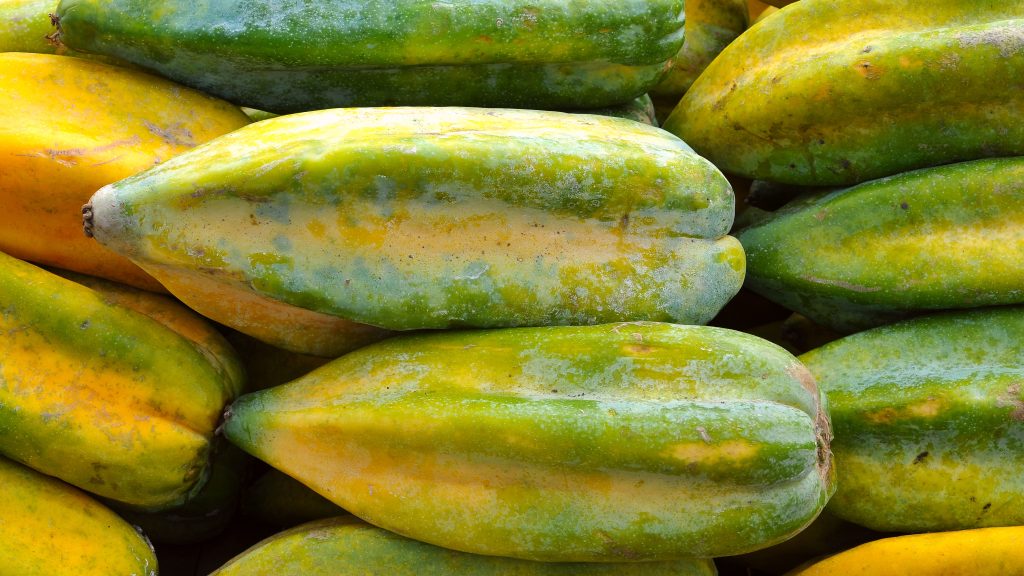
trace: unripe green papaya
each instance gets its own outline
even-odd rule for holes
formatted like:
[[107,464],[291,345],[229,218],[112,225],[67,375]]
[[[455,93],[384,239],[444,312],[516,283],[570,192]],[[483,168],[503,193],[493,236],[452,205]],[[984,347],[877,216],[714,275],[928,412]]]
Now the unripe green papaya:
[[222,0],[197,4],[154,3],[147,0],[62,0],[57,10],[61,40],[73,49],[116,56],[240,105],[281,113],[339,107],[389,106],[487,106],[553,109],[594,108],[624,103],[647,92],[660,78],[683,42],[683,0],[565,2],[560,0],[457,0],[442,2],[379,0],[336,0],[328,4],[290,0]]
[[738,291],[745,269],[740,244],[726,234],[733,219],[734,195],[724,175],[677,138],[656,128],[617,118],[541,111],[458,108],[376,108],[326,110],[263,120],[97,192],[87,207],[86,228],[104,245],[134,260],[192,308],[223,324],[282,348],[334,357],[394,330],[594,323],[629,320],[649,320],[706,323]]
[[426,544],[377,528],[349,516],[308,523],[268,538],[228,562],[210,576],[334,576],[340,574],[362,574],[379,573],[391,576],[418,576],[426,574],[444,576],[712,576],[718,573],[711,559],[689,559],[665,562],[597,564],[569,563],[544,563],[469,554]]
[[852,335],[800,356],[819,382],[829,404],[835,432],[833,449],[840,476],[839,488],[829,507],[835,515],[876,530],[906,532],[955,530],[993,526],[1024,525],[1024,351],[1024,307],[1014,306],[940,314],[914,319]]
[[747,252],[749,271],[746,286],[822,325],[848,333],[931,310],[1024,303],[1024,157],[972,161],[914,171],[795,201],[736,234]]
[[753,178],[810,186],[848,185],[920,168],[987,157],[1024,155],[1024,43],[1024,3],[1019,0],[861,0],[855,1],[801,0],[756,25],[725,48],[691,87],[664,125],[725,171]]
[[640,322],[578,327],[552,327],[450,332],[396,337],[348,354],[291,383],[240,397],[230,408],[223,428],[228,439],[358,516],[385,529],[440,546],[475,553],[550,561],[646,561],[739,554],[789,538],[815,518],[832,491],[828,420],[812,378],[794,357],[775,345],[749,335],[718,328]]
[[98,502],[81,491],[61,481],[0,457],[0,574],[7,576],[48,576],[61,575],[90,576],[157,576],[157,560],[148,541],[129,524]]
[[[0,364],[0,453],[101,496],[140,508],[157,509],[181,505],[205,480],[210,441],[224,405],[242,388],[242,369],[222,338],[218,347],[204,344],[217,339],[213,328],[180,305],[171,305],[164,296],[137,291],[143,297],[164,302],[148,307],[148,314],[118,303],[117,296],[94,290],[0,253]],[[158,318],[170,306],[189,319],[176,322]],[[167,323],[202,329],[199,334],[174,332]]]

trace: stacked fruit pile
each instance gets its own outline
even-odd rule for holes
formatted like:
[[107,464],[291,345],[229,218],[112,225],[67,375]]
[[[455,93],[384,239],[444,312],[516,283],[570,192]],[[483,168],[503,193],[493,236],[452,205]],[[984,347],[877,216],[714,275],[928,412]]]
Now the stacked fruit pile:
[[266,574],[904,574],[1024,574],[1024,6],[1020,1],[801,0],[779,9],[750,0],[665,0],[284,1],[0,0],[0,334],[0,574],[150,575],[203,543],[236,535],[231,553],[256,544],[215,571],[219,576]]

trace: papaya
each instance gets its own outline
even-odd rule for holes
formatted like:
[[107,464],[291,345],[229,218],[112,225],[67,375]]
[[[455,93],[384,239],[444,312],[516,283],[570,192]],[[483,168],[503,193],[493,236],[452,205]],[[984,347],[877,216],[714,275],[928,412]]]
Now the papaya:
[[0,570],[0,574],[15,576],[48,576],[71,573],[76,576],[157,576],[157,559],[148,541],[130,525],[113,512],[81,491],[61,481],[0,457]]
[[[145,509],[164,509],[181,505],[206,481],[211,440],[224,406],[241,391],[243,383],[243,369],[225,341],[211,346],[202,343],[219,340],[212,326],[200,324],[206,334],[179,334],[151,316],[111,300],[110,296],[0,253],[0,334],[0,359],[0,454],[110,500]],[[173,323],[198,330],[193,312],[177,304],[177,315],[194,318]],[[168,299],[164,296],[138,291],[150,299]],[[167,302],[149,307],[166,311]]]
[[972,161],[913,171],[830,192],[798,199],[736,233],[746,252],[749,270],[745,286],[831,329],[849,333],[935,310],[1024,303],[1024,232],[1024,156]]
[[800,356],[827,396],[836,437],[832,445],[837,468],[841,471],[839,487],[828,507],[835,515],[875,530],[906,532],[937,531],[1024,524],[1024,412],[1024,306],[1010,306],[924,316],[848,336]]
[[749,13],[748,0],[687,0],[685,10],[684,41],[669,70],[656,86],[650,90],[660,119],[665,120],[679,102],[681,97],[716,56],[748,27],[750,17]]
[[341,0],[326,4],[264,0],[226,0],[198,5],[155,4],[145,0],[61,0],[57,10],[59,39],[74,50],[115,56],[239,105],[280,113],[339,107],[400,106],[483,106],[544,109],[595,108],[624,103],[643,94],[658,81],[683,43],[683,0],[561,2],[553,0],[457,0],[446,2],[375,0]]
[[350,516],[312,522],[275,535],[259,543],[227,563],[210,576],[324,576],[340,574],[361,574],[376,570],[394,576],[417,576],[422,574],[478,576],[550,576],[562,575],[599,576],[715,576],[717,572],[711,559],[690,559],[666,562],[598,564],[568,563],[540,563],[514,559],[475,555],[446,549],[409,539],[372,526]]
[[740,554],[788,539],[814,519],[833,491],[828,418],[812,378],[794,357],[777,346],[750,335],[712,327],[640,322],[614,324],[460,331],[400,336],[352,352],[291,383],[242,396],[229,407],[223,429],[227,439],[368,522],[414,539],[465,552],[556,562],[612,562],[653,561]]
[[139,174],[98,190],[86,208],[85,227],[100,243],[136,262],[188,305],[208,317],[275,346],[301,353],[335,357],[396,330],[596,323],[629,320],[651,320],[701,324],[709,321],[739,289],[746,268],[742,248],[727,232],[733,219],[734,195],[722,173],[677,138],[657,128],[618,118],[539,111],[412,107],[323,110],[260,121]]
[[975,576],[1024,576],[1024,525],[1015,527],[990,528],[898,536],[872,541],[791,572],[788,576],[901,576],[907,574],[922,576],[942,576],[964,574]]
[[247,117],[231,105],[142,72],[76,58],[44,54],[0,53],[0,156],[0,242],[0,250],[18,258],[106,278],[151,290],[164,291],[160,284],[129,261],[85,237],[81,228],[81,207],[98,188],[131,175],[215,137],[248,124]]
[[845,186],[916,169],[988,157],[1024,155],[1024,125],[1018,121],[1024,110],[1024,4],[1018,0],[940,0],[924,3],[913,0],[800,0],[758,24],[726,47],[693,85],[663,125],[724,171],[752,178],[809,186]]
[[56,53],[58,45],[46,39],[54,31],[48,14],[55,11],[58,0],[0,0],[0,52]]

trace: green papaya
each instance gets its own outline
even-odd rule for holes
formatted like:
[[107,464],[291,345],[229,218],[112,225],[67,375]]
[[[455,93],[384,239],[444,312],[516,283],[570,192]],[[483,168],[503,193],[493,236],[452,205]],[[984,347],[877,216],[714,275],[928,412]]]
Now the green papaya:
[[98,502],[81,491],[61,481],[0,457],[0,574],[14,576],[49,576],[65,574],[79,576],[157,576],[157,559],[148,541],[129,524]]
[[800,0],[759,23],[726,47],[691,87],[664,125],[724,171],[748,177],[807,186],[847,185],[921,168],[987,157],[1024,155],[1024,54],[1024,4],[1018,0],[860,0],[856,1]]
[[738,242],[726,234],[733,219],[734,195],[724,176],[679,139],[657,128],[618,118],[527,110],[413,107],[327,110],[266,119],[98,191],[86,208],[86,230],[105,246],[133,260],[192,308],[210,318],[276,346],[298,352],[333,357],[397,330],[597,323],[634,319],[704,324],[738,291],[744,272],[744,256]]
[[57,10],[60,41],[74,49],[115,56],[240,105],[280,113],[338,107],[401,106],[485,106],[552,109],[594,108],[624,103],[647,92],[661,77],[683,42],[683,0],[563,2],[559,0],[455,0],[439,2],[380,0],[338,0],[328,4],[283,0],[226,0],[196,4],[155,3],[145,0],[62,0]]
[[422,574],[460,576],[714,576],[718,573],[711,559],[690,559],[665,562],[596,564],[572,563],[543,563],[470,554],[446,549],[406,538],[375,527],[348,516],[308,523],[268,538],[228,562],[210,576],[333,576],[339,574],[360,574],[379,573],[391,576],[418,576]]
[[806,197],[762,218],[737,234],[748,257],[747,287],[827,327],[849,333],[932,310],[1024,303],[1024,157],[979,160],[913,171],[821,195]]
[[828,507],[835,515],[875,530],[907,532],[957,530],[982,527],[1024,525],[1024,403],[1024,307],[1014,306],[931,315],[851,335],[800,356],[820,384],[831,412],[836,437],[832,446],[840,476],[839,488]]
[[366,521],[414,539],[465,552],[556,562],[651,561],[736,554],[771,545],[796,533],[816,517],[833,490],[828,418],[812,378],[792,355],[760,338],[720,328],[639,322],[577,327],[545,327],[435,333],[395,337],[348,354],[289,384],[242,396],[230,406],[223,430],[228,439]]
[[[95,290],[0,253],[0,371],[0,453],[100,496],[138,508],[162,509],[181,505],[201,487],[207,475],[210,444],[224,405],[241,392],[243,372],[229,345],[192,312],[162,296],[136,290],[137,297],[151,303],[128,305],[116,292]],[[183,327],[181,334],[167,325]],[[167,319],[172,312],[183,319]]]

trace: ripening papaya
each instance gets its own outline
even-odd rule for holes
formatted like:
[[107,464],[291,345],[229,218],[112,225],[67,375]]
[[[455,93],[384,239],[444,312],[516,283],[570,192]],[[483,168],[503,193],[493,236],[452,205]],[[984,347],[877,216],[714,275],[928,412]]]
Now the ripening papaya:
[[989,157],[1024,155],[1024,54],[1024,3],[1019,0],[860,0],[856,1],[800,0],[759,23],[726,47],[687,92],[664,126],[724,171],[746,177],[807,186],[844,186],[920,168]]
[[214,572],[211,576],[334,576],[340,574],[387,574],[391,576],[448,575],[477,576],[713,576],[717,574],[714,563],[709,559],[689,559],[665,562],[627,563],[545,563],[470,554],[447,549],[402,537],[347,516],[308,523],[268,538],[242,553]]
[[473,553],[560,562],[634,562],[740,554],[785,540],[812,522],[834,490],[828,417],[813,379],[793,356],[771,343],[743,333],[712,327],[640,322],[598,325],[453,331],[395,337],[352,352],[288,384],[242,396],[229,407],[223,429],[228,439],[364,520],[391,531],[443,547]]
[[929,311],[1024,303],[1024,157],[977,160],[913,171],[826,193],[805,196],[772,213],[767,213],[737,234],[746,251],[749,272],[745,286],[825,326],[847,334]]
[[43,54],[2,53],[0,57],[0,158],[0,251],[22,259],[111,279],[151,290],[164,291],[159,283],[125,258],[84,237],[81,229],[81,207],[98,188],[141,171],[210,139],[248,124],[248,119],[237,107],[146,73],[78,58]]
[[826,394],[835,432],[832,448],[842,478],[828,509],[840,517],[878,531],[912,532],[954,530],[994,526],[1024,525],[1024,414],[1024,306],[1008,306],[924,316],[851,335],[800,356]]
[[[242,390],[243,372],[229,345],[189,310],[163,296],[138,290],[140,298],[163,301],[145,305],[121,305],[125,298],[116,291],[95,290],[0,253],[0,334],[0,418],[0,453],[105,498],[142,509],[165,509],[183,504],[206,480],[211,439],[225,405]],[[185,319],[168,320],[171,311]],[[167,325],[185,327],[180,334]]]
[[726,177],[679,139],[657,128],[618,118],[528,110],[410,107],[324,110],[263,120],[96,192],[86,209],[86,228],[99,242],[139,264],[191,307],[210,318],[276,346],[298,352],[333,357],[397,330],[595,323],[640,320],[704,324],[739,290],[745,270],[743,251],[728,231],[733,219],[734,195]]
[[79,576],[157,576],[157,558],[145,537],[116,514],[83,492],[61,481],[30,469],[0,456],[0,574],[7,576],[49,576],[65,574]]
[[269,0],[226,0],[196,4],[153,3],[147,0],[62,0],[56,10],[60,40],[72,49],[115,56],[237,104],[280,113],[340,107],[395,106],[485,106],[550,109],[595,108],[624,103],[642,95],[659,80],[684,41],[683,0],[557,2],[526,0],[485,0],[438,2],[379,0],[338,0],[328,4]]

